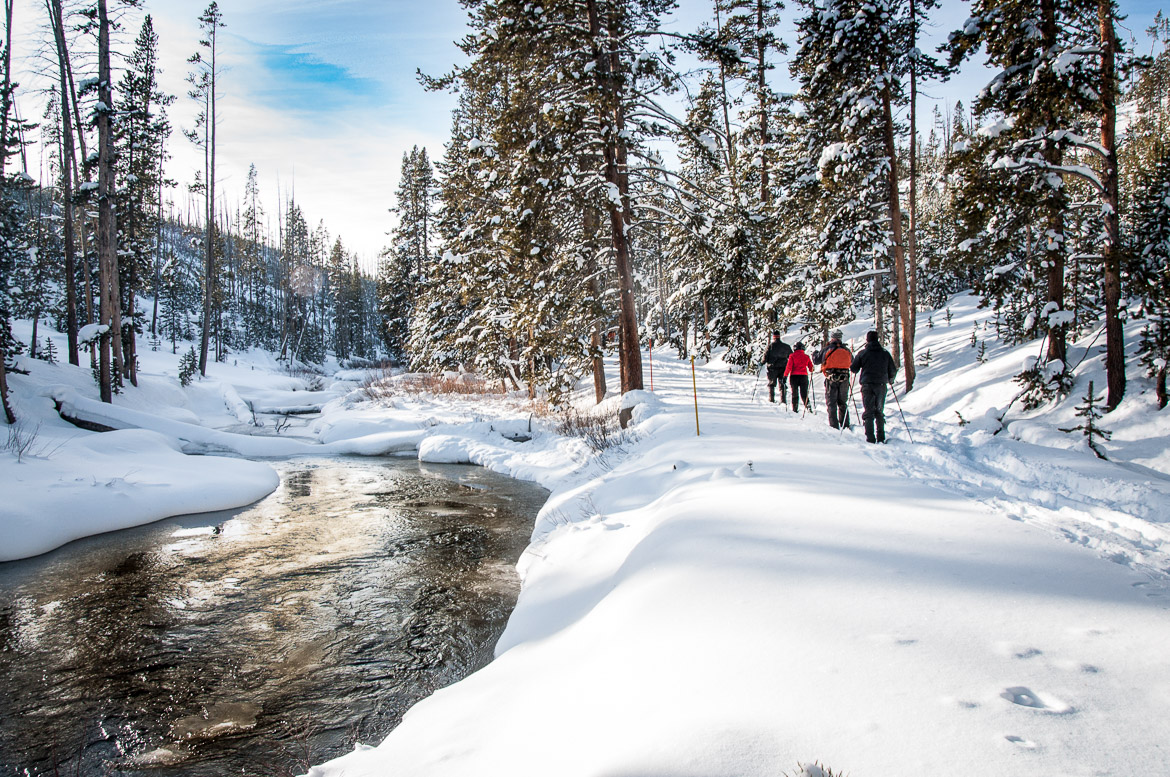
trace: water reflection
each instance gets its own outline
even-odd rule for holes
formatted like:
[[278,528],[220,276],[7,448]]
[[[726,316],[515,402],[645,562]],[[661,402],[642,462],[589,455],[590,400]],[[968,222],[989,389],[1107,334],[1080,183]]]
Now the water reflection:
[[484,664],[514,602],[517,586],[513,570],[546,492],[476,468],[425,465],[409,460],[336,459],[283,464],[282,485],[272,496],[245,511],[182,517],[123,532],[83,540],[37,559],[0,565],[0,761],[4,774],[289,774],[386,734],[413,702]]

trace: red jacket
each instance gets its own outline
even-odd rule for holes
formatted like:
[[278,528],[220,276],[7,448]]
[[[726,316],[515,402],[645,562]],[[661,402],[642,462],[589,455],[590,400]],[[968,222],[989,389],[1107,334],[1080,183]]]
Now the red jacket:
[[784,374],[786,378],[791,375],[802,375],[806,376],[811,374],[814,366],[812,360],[803,349],[797,349],[788,359]]

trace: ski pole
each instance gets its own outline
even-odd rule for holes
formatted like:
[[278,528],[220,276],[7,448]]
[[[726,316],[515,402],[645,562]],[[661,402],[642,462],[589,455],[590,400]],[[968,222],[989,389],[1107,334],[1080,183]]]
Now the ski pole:
[[856,398],[854,394],[853,387],[854,383],[852,374],[850,377],[850,383],[849,388],[850,396],[855,412],[855,419],[858,423],[862,423],[862,417],[858,407]]
[[890,389],[894,397],[903,421],[904,426],[907,432],[908,438],[911,443],[914,442],[907,423],[895,389],[891,383]]
[[754,403],[755,398],[758,387],[759,381],[764,366],[762,363],[760,367],[757,371],[757,375],[756,380],[753,387],[752,398],[752,402]]

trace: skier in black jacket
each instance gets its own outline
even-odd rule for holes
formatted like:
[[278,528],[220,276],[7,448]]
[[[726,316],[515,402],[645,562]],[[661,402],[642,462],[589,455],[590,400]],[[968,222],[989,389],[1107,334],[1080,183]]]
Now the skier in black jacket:
[[772,341],[765,355],[764,360],[767,366],[767,373],[769,389],[769,401],[774,403],[776,386],[779,381],[781,391],[781,403],[787,405],[787,385],[783,377],[787,361],[792,352],[792,348],[782,341],[779,331],[772,331]]
[[867,334],[867,345],[854,356],[850,369],[854,373],[860,372],[861,391],[863,406],[863,417],[867,442],[872,443],[885,443],[884,416],[884,405],[887,387],[893,384],[897,373],[897,366],[892,356],[879,342],[879,337],[876,331],[871,330]]

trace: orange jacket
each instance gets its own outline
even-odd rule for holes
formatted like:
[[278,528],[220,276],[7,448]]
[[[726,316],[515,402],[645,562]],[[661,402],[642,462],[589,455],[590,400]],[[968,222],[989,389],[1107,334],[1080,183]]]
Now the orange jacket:
[[825,353],[821,367],[822,373],[832,369],[840,369],[849,370],[852,362],[852,355],[848,348],[842,345],[831,349]]

